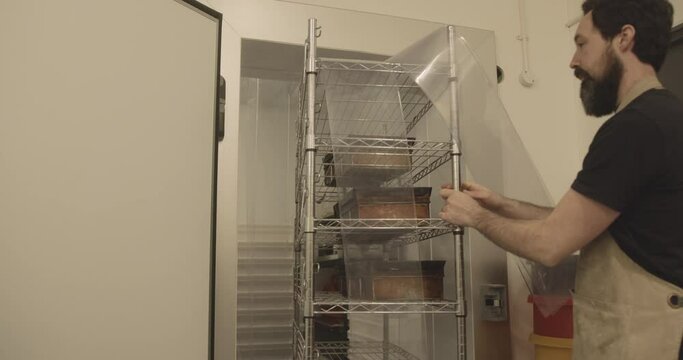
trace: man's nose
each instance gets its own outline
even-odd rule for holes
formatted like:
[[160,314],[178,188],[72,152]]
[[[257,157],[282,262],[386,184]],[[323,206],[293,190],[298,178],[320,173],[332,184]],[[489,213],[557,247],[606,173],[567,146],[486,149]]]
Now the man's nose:
[[578,59],[578,58],[576,51],[570,61],[569,66],[571,69],[575,69],[580,66],[579,65],[580,63]]

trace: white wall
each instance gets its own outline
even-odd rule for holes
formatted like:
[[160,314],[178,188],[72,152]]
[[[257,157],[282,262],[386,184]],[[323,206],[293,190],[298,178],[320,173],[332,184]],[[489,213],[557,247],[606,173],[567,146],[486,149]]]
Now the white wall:
[[670,0],[674,7],[674,26],[678,25],[683,24],[683,0]]

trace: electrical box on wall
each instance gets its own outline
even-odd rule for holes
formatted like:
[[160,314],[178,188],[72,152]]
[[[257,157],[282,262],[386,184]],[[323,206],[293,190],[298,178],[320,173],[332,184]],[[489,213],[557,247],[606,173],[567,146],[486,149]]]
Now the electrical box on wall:
[[485,284],[480,287],[480,297],[482,313],[482,320],[487,321],[498,322],[507,321],[507,299],[506,286],[499,284]]

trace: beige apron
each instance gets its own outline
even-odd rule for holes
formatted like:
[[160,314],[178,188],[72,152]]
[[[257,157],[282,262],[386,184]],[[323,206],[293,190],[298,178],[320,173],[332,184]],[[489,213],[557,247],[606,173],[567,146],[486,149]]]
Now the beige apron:
[[672,295],[678,295],[683,301],[683,289],[651,274],[632,261],[618,246],[613,238],[606,232],[582,249],[577,269],[574,299],[574,327],[573,360],[676,360],[679,356],[679,351],[683,338],[683,308],[679,302],[678,306],[670,304]]

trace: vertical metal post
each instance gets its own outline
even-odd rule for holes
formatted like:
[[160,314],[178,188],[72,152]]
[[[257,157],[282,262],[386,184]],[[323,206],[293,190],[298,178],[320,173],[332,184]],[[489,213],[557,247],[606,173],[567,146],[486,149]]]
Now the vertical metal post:
[[385,313],[384,315],[383,313],[383,360],[389,360],[389,336],[390,332],[389,325],[389,314]]
[[[455,31],[454,26],[447,26],[450,64],[449,77],[450,103],[451,135],[452,147],[451,151],[453,172],[453,184],[455,189],[459,191],[461,184],[461,166],[460,161],[461,153],[459,127],[457,81],[457,70],[455,46]],[[463,233],[458,232],[454,233],[455,245],[454,243],[455,258],[455,281],[457,308],[456,312],[457,330],[457,360],[466,360],[466,317],[467,313],[465,296],[464,273],[464,256]]]
[[317,70],[316,65],[316,41],[317,23],[316,19],[310,18],[308,26],[308,50],[306,62],[306,89],[307,103],[305,159],[306,165],[305,188],[306,192],[305,201],[305,222],[304,226],[305,240],[305,262],[304,266],[305,276],[304,301],[304,321],[305,325],[304,334],[306,359],[313,359],[315,342],[314,333],[314,274],[313,267],[315,251],[315,244],[314,240],[315,232],[314,224],[315,208],[315,190],[314,185],[316,148],[315,143],[315,100]]

